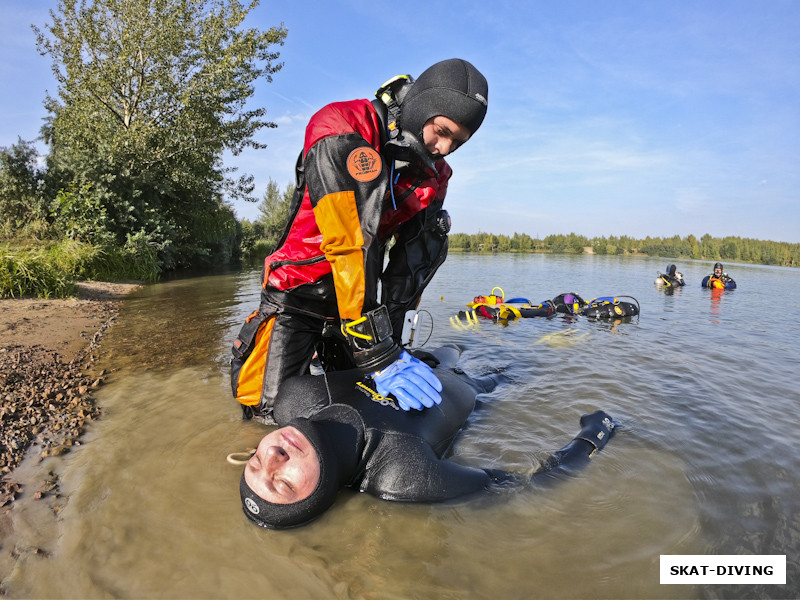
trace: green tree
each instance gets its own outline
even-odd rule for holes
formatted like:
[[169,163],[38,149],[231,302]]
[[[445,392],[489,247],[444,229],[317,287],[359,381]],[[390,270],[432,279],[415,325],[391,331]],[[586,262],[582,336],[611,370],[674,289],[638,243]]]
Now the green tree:
[[[252,176],[234,177],[234,170],[223,166],[222,153],[238,154],[247,147],[262,147],[253,137],[260,128],[277,126],[265,119],[265,108],[248,109],[247,102],[259,80],[269,81],[282,66],[271,48],[284,42],[287,31],[281,26],[264,31],[243,28],[244,19],[259,3],[255,0],[245,6],[238,0],[59,0],[57,10],[49,12],[53,21],[43,29],[34,26],[39,51],[51,57],[58,86],[58,98],[47,97],[45,104],[51,116],[42,133],[50,147],[49,166],[55,188],[91,189],[107,212],[109,228],[120,242],[143,231],[161,252],[167,267],[190,263],[193,258],[218,251],[219,241],[231,239],[230,211],[225,210],[225,197],[252,199]],[[208,239],[211,232],[218,232],[221,238]]]
[[261,215],[258,221],[262,227],[263,237],[266,241],[268,253],[274,250],[287,224],[291,202],[295,189],[294,184],[289,183],[282,194],[278,185],[274,180],[270,179],[262,200],[258,207]]
[[501,252],[509,252],[512,247],[512,240],[508,235],[501,234],[497,236],[497,246],[496,251]]
[[32,143],[18,139],[18,143],[8,148],[4,147],[0,148],[0,222],[9,226],[12,230],[23,226],[33,220],[42,218],[47,215],[46,203],[41,193],[42,183],[42,173],[37,164],[37,152]]
[[529,252],[533,250],[534,244],[533,239],[529,235],[525,233],[521,234],[514,232],[514,247],[521,252]]
[[582,254],[585,247],[590,245],[588,239],[583,236],[579,236],[573,232],[571,232],[565,241],[565,252],[577,254]]
[[470,239],[468,235],[464,233],[451,233],[449,236],[449,244],[451,249],[457,249],[466,251],[470,251]]

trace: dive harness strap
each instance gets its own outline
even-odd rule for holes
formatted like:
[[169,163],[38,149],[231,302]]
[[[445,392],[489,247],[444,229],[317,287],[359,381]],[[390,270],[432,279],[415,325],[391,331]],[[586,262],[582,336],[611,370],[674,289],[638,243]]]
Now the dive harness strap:
[[353,353],[354,360],[357,366],[362,369],[372,371],[380,369],[393,362],[400,354],[402,350],[392,337],[393,330],[388,310],[384,304],[377,308],[363,314],[360,318],[351,320],[342,320],[341,331],[348,342]]

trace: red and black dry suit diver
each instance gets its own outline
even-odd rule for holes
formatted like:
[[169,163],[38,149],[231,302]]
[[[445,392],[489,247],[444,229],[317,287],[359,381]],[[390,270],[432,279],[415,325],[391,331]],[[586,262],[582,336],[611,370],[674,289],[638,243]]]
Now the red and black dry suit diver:
[[480,492],[501,485],[522,485],[536,479],[548,479],[561,471],[571,471],[587,463],[596,452],[604,447],[615,432],[615,423],[603,410],[581,417],[581,431],[570,443],[544,461],[536,473],[525,476],[491,468],[478,468],[457,463],[445,458],[456,437],[475,407],[477,394],[492,391],[502,375],[497,373],[475,380],[454,365],[460,352],[455,347],[443,347],[423,358],[436,366],[433,370],[442,383],[442,403],[420,412],[400,410],[393,400],[377,393],[372,380],[356,370],[332,372],[321,376],[306,375],[286,380],[274,408],[274,417],[280,425],[293,427],[302,433],[314,448],[319,459],[319,481],[309,496],[297,502],[282,504],[266,501],[254,491],[256,471],[260,464],[256,456],[250,460],[240,481],[240,493],[245,516],[261,527],[280,529],[303,525],[324,513],[334,502],[341,488],[348,487],[386,500],[416,502],[440,502]]
[[[279,386],[289,377],[306,374],[316,351],[326,370],[356,367],[375,375],[380,393],[396,395],[403,409],[420,409],[440,400],[437,381],[426,365],[411,360],[399,344],[405,312],[417,307],[423,290],[447,255],[450,218],[442,208],[452,169],[442,157],[470,138],[483,122],[488,104],[488,84],[476,67],[461,59],[451,59],[434,64],[415,80],[409,76],[395,78],[379,89],[376,100],[356,100],[329,104],[316,113],[307,125],[304,148],[296,166],[296,191],[292,200],[288,223],[276,251],[265,259],[260,308],[249,316],[233,345],[232,393],[243,407],[245,418],[257,417],[270,424]],[[391,238],[396,239],[384,270],[385,249]],[[432,140],[447,140],[446,149],[440,151]],[[380,302],[377,296],[379,280],[382,289]]]

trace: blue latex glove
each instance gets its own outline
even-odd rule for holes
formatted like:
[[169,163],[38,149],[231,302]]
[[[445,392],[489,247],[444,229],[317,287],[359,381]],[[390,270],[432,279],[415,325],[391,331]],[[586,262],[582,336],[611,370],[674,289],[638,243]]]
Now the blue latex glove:
[[412,409],[419,410],[441,403],[441,395],[442,385],[429,366],[410,355],[407,351],[403,351],[396,361],[383,370],[372,373],[371,377],[375,381],[377,390],[383,397],[391,394],[396,398],[401,409],[407,411]]

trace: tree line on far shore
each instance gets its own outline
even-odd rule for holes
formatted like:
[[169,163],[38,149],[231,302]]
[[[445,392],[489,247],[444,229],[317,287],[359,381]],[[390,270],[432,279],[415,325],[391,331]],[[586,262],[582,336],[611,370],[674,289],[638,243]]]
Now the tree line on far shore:
[[[479,232],[475,234],[453,233],[449,235],[450,252],[495,253],[534,253],[618,255],[635,254],[662,257],[735,262],[782,266],[800,266],[800,244],[760,240],[730,236],[719,239],[706,234],[699,238],[693,235],[637,239],[627,236],[605,236],[589,238],[574,233],[549,235],[540,240],[524,233],[509,235]],[[242,220],[242,256],[252,263],[260,262],[273,251],[283,231],[288,216],[291,199],[295,189],[294,184],[288,184],[282,192],[277,183],[271,180],[259,206],[260,216],[253,221]]]
[[515,233],[511,236],[499,234],[483,233],[472,234],[456,233],[450,235],[450,251],[486,253],[502,252],[577,254],[590,253],[605,255],[641,254],[653,256],[702,260],[728,261],[781,266],[800,266],[800,244],[760,240],[730,236],[719,238],[706,234],[699,238],[695,236],[649,237],[638,239],[626,236],[616,236],[588,238],[574,233],[550,235],[542,239],[533,238],[526,234]]

